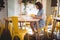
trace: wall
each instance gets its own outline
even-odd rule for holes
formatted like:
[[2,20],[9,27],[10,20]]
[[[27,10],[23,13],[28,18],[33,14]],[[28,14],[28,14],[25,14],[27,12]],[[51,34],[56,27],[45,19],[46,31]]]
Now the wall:
[[18,0],[15,0],[15,14],[13,15],[18,16],[20,15],[20,3],[19,5]]
[[47,0],[46,7],[46,15],[51,15],[51,0]]
[[[18,4],[18,0],[8,0],[8,16],[11,16],[16,15],[16,16],[20,15],[20,11],[19,8],[20,10],[20,5]],[[47,15],[51,14],[51,0],[42,0],[43,6],[44,14],[48,14]],[[39,1],[41,2],[41,0],[36,0]]]
[[18,16],[20,14],[20,10],[18,9],[20,9],[20,5],[18,4],[18,0],[8,0],[8,17],[13,16]]
[[60,14],[60,0],[59,1],[59,16]]
[[[20,13],[24,13],[24,5],[19,6],[21,5],[18,3],[18,0],[8,0],[8,17],[13,16],[20,16]],[[20,12],[20,9],[21,9],[22,12]],[[19,7],[23,7],[21,8]],[[30,8],[30,5],[29,6]],[[33,11],[33,10],[32,9],[32,11]],[[28,10],[28,12],[29,12],[29,11]],[[35,12],[34,11],[34,13],[35,13]]]
[[3,18],[6,18],[8,14],[7,11],[7,0],[4,0],[5,4],[4,3],[5,7],[6,8],[3,8],[0,12],[0,21],[1,19],[4,24]]
[[47,7],[46,9],[47,5],[47,0],[43,0],[42,2],[43,6],[44,13],[43,11],[44,15],[44,19],[46,20],[46,15],[47,11],[46,13],[47,9],[46,11]]
[[8,0],[8,17],[13,16],[15,12],[15,0]]

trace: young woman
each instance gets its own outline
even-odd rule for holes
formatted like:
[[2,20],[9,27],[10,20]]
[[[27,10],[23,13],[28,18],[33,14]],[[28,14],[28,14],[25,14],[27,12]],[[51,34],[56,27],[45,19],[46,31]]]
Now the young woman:
[[[38,3],[35,3],[36,7],[39,11],[38,11],[37,15],[34,15],[36,16],[32,18],[35,18],[40,19],[39,24],[40,28],[41,28],[45,26],[45,22],[43,16],[43,8],[42,10],[43,7],[41,3],[40,2],[36,2]],[[34,31],[35,31],[34,28],[36,26],[31,26],[33,30]],[[32,22],[31,25],[34,25]]]

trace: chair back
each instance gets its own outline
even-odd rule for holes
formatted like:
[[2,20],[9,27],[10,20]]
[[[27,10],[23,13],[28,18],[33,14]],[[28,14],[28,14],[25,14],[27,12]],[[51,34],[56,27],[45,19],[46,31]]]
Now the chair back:
[[53,19],[52,15],[48,16],[46,18],[46,25],[52,24],[53,23]]
[[13,26],[14,32],[14,33],[18,33],[18,17],[14,16],[12,18],[11,16]]
[[46,18],[46,25],[45,30],[47,31],[51,29],[52,32],[53,20],[53,19],[52,15],[48,16]]
[[0,37],[1,35],[1,20],[0,22]]

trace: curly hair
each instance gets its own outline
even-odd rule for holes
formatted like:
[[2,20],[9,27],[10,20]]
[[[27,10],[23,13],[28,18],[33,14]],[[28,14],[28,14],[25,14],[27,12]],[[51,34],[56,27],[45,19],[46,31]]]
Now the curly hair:
[[38,2],[36,2],[35,5],[37,5],[39,8],[40,11],[43,7],[42,3]]

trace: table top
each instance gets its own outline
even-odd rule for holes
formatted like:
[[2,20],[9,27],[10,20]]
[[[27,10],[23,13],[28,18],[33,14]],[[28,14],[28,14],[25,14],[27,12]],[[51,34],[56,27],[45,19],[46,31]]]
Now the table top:
[[54,17],[55,20],[59,20],[60,22],[60,17]]
[[[35,21],[36,22],[40,20],[41,19],[36,19],[29,16],[21,16],[23,17],[18,17],[18,21],[23,22],[34,22]],[[11,21],[12,20],[11,17],[9,17],[6,19],[4,20]]]

